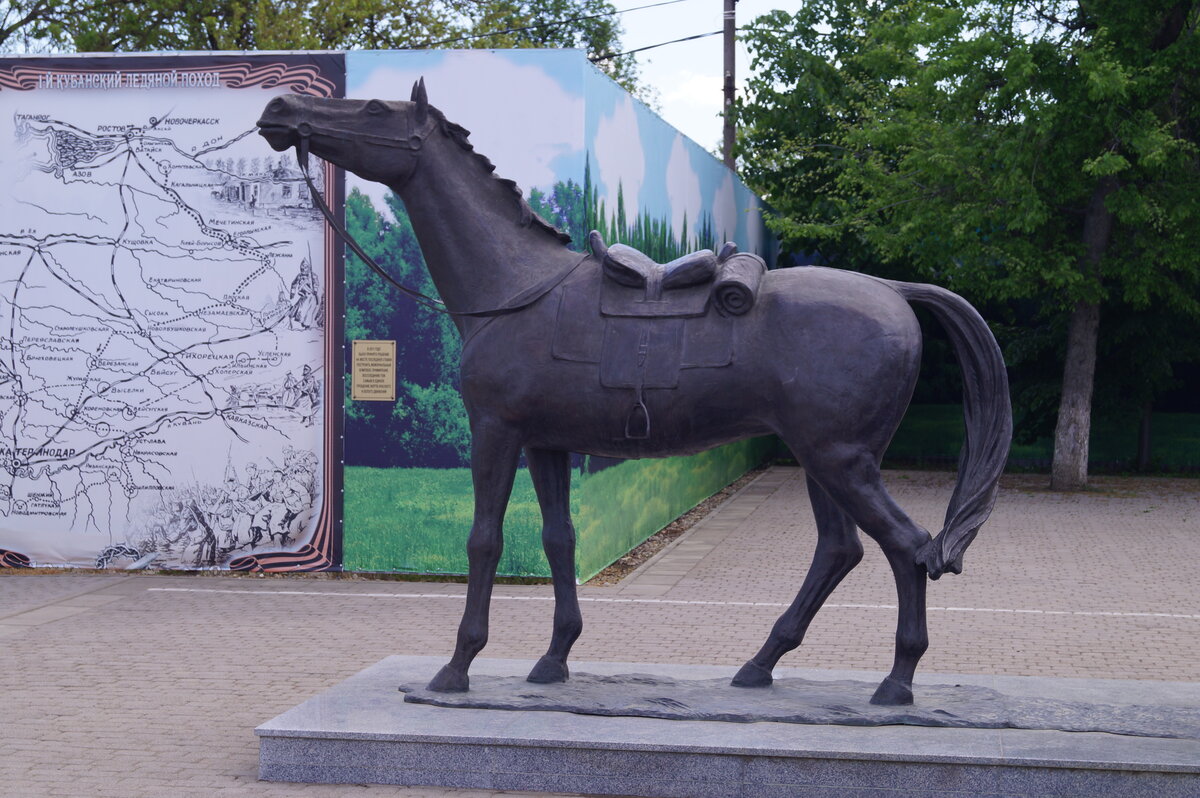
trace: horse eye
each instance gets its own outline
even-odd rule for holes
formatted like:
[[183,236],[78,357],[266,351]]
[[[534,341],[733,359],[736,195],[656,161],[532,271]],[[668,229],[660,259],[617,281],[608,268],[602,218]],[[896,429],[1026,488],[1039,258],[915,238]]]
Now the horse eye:
[[381,114],[385,113],[389,110],[384,103],[378,100],[374,100],[369,101],[366,107],[367,112],[371,114]]

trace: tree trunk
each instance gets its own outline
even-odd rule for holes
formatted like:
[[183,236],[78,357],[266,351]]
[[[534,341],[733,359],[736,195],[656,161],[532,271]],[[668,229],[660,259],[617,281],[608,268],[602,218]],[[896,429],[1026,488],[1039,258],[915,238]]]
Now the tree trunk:
[[1081,301],[1076,304],[1070,319],[1062,391],[1055,433],[1055,441],[1052,465],[1051,490],[1080,490],[1087,486],[1087,475],[1092,398],[1099,324],[1099,303]]
[[[1092,399],[1100,312],[1099,300],[1079,299],[1073,308],[1069,323],[1067,347],[1052,466],[1051,490],[1080,490],[1086,487]],[[1113,217],[1104,202],[1120,186],[1114,177],[1108,176],[1098,181],[1089,200],[1083,226],[1084,252],[1081,261],[1081,270],[1098,285],[1100,281],[1100,265],[1110,239]]]

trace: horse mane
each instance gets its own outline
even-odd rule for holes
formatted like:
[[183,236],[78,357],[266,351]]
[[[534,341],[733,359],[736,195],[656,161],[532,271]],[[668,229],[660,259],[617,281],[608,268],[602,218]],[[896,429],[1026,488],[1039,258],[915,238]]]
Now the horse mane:
[[459,124],[449,120],[439,109],[431,106],[428,110],[438,122],[441,131],[465,151],[472,154],[494,180],[510,192],[516,201],[520,215],[520,224],[524,227],[531,227],[553,236],[559,244],[568,245],[572,242],[571,236],[535,213],[524,198],[522,191],[515,181],[495,174],[495,166],[488,157],[476,151],[469,140],[469,131]]

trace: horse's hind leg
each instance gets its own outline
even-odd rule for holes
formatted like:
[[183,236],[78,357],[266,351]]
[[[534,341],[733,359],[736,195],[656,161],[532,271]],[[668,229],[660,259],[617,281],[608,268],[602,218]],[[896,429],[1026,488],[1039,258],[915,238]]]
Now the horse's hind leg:
[[570,649],[582,631],[582,619],[576,592],[575,567],[575,532],[571,523],[569,502],[570,480],[569,456],[568,452],[526,448],[526,458],[543,517],[542,541],[553,579],[555,606],[552,637],[548,651],[536,664],[528,676],[528,682],[549,683],[566,681],[569,675],[567,660]]
[[473,523],[467,544],[469,570],[466,603],[453,656],[428,685],[428,689],[441,692],[461,692],[469,689],[468,669],[474,658],[486,644],[488,636],[488,612],[497,566],[503,550],[503,518],[511,492],[519,457],[520,446],[516,432],[497,422],[472,422],[472,470],[475,510]]
[[[926,572],[916,561],[916,551],[931,539],[929,533],[914,522],[897,506],[883,486],[876,457],[867,451],[841,456],[823,454],[811,456],[805,463],[811,474],[855,521],[857,525],[880,545],[891,567],[896,582],[899,605],[894,665],[871,699],[872,704],[899,705],[912,703],[912,682],[917,664],[928,646],[926,618]],[[831,446],[829,451],[846,451]]]
[[815,614],[840,582],[861,560],[864,552],[852,519],[835,503],[821,486],[809,476],[807,486],[817,525],[818,538],[813,560],[803,584],[794,601],[776,622],[766,642],[757,654],[744,665],[732,681],[733,685],[747,687],[768,686],[772,681],[772,670],[783,655],[799,646]]

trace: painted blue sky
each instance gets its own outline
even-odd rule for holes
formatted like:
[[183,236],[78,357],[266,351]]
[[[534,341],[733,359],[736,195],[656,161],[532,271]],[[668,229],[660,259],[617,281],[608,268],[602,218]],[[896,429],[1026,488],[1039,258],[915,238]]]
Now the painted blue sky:
[[[715,158],[669,125],[592,66],[580,52],[564,50],[434,51],[348,52],[347,95],[355,98],[408,99],[414,81],[424,76],[431,103],[471,131],[472,145],[496,164],[498,174],[515,180],[527,193],[532,186],[548,190],[557,180],[582,182],[586,159],[590,159],[592,176],[610,209],[614,209],[618,182],[622,185],[626,205],[672,221],[677,233],[685,216],[692,231],[701,212],[714,214],[717,230],[727,232],[746,248],[755,248],[759,241],[758,228],[745,212],[758,202]],[[349,176],[349,185],[371,195],[379,208],[385,188]]]
[[757,198],[718,160],[588,64],[586,87],[586,132],[594,179],[609,211],[614,210],[619,183],[627,209],[633,205],[651,214],[669,220],[678,235],[686,218],[689,231],[694,231],[701,214],[711,214],[717,234],[737,241],[746,250],[757,250],[763,241]]

